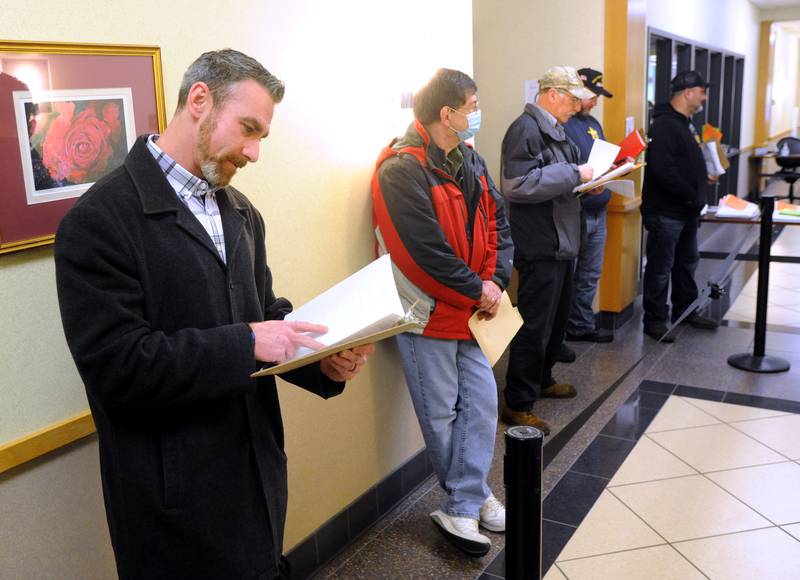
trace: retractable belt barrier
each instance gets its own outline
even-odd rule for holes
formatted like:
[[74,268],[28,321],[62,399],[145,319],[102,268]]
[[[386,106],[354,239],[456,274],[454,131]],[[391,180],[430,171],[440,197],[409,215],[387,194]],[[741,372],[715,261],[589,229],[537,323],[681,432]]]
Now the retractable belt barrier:
[[656,350],[656,346],[694,311],[705,306],[711,299],[717,299],[725,292],[724,287],[729,281],[735,265],[734,260],[744,246],[752,246],[759,234],[755,224],[750,227],[725,259],[716,276],[712,276],[700,291],[697,298],[664,333],[653,347],[649,348],[612,384],[607,388],[585,409],[543,445],[543,434],[535,428],[520,426],[510,428],[505,432],[506,451],[504,462],[504,482],[506,489],[507,515],[505,559],[505,577],[511,580],[526,579],[541,579],[542,572],[542,471],[604,402],[610,397],[640,363]]

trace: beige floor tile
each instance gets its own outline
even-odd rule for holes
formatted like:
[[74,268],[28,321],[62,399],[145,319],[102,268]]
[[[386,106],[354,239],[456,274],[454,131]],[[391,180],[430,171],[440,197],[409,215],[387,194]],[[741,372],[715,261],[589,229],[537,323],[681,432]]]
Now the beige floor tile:
[[674,549],[665,545],[605,555],[559,563],[560,567],[570,580],[676,580],[699,580],[705,577]]
[[719,424],[720,421],[708,414],[678,397],[670,397],[648,427],[647,433],[675,429],[708,425]]
[[661,535],[671,542],[735,532],[770,526],[769,522],[703,476],[698,475],[613,488],[609,490]]
[[785,461],[786,458],[728,425],[721,424],[702,427],[648,434],[653,440],[702,473]]
[[745,468],[708,474],[709,478],[741,500],[766,518],[779,525],[800,522],[800,496],[797,492],[800,487],[800,466],[792,462]]
[[800,575],[800,543],[780,529],[781,528],[769,528],[675,544],[674,547],[685,556],[710,578],[723,578],[727,580],[745,579],[749,580],[758,579],[780,580],[797,579]]
[[658,535],[628,508],[608,491],[604,491],[555,561],[561,561],[663,544],[665,540]]
[[792,524],[794,525],[782,526],[783,530],[790,534],[797,539],[800,540],[800,524]]
[[609,487],[615,486],[696,474],[694,469],[651,440],[646,434],[641,438],[620,467],[610,482]]
[[800,415],[792,414],[786,416],[736,423],[731,426],[793,460],[800,459]]
[[553,564],[545,575],[543,580],[567,580],[566,576],[561,572],[555,564]]
[[772,410],[742,405],[730,404],[687,397],[683,398],[686,402],[695,406],[722,421],[727,422],[731,422],[758,419],[770,417],[787,415],[788,413]]

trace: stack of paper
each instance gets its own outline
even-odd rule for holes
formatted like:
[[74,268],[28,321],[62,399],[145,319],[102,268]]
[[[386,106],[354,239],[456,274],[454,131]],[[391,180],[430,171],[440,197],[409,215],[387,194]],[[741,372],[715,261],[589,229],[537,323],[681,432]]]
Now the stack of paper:
[[716,217],[721,218],[739,218],[750,219],[759,216],[759,210],[756,204],[741,199],[733,195],[729,194],[720,199],[716,213]]
[[299,348],[294,357],[279,365],[262,369],[251,376],[259,376],[285,372],[319,360],[329,355],[354,347],[375,342],[419,327],[419,323],[403,310],[396,287],[389,254],[384,255],[286,316],[286,320],[301,321],[325,325],[329,329],[327,333],[314,339],[327,346],[317,351],[303,347]]
[[777,200],[773,214],[773,221],[783,222],[800,223],[800,205],[789,203]]

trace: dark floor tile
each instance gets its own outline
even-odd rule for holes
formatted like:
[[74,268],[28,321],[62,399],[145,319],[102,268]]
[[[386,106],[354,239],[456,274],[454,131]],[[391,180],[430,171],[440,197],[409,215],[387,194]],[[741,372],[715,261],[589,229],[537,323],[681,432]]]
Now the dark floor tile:
[[659,409],[631,405],[627,403],[619,408],[615,414],[608,422],[601,432],[601,434],[613,437],[618,437],[634,441],[637,441],[646,430],[653,419],[658,414]]
[[667,383],[651,380],[643,380],[639,386],[639,390],[647,392],[658,393],[666,395],[671,394],[675,387],[675,383]]
[[292,577],[300,579],[308,578],[311,574],[318,567],[316,534],[311,536],[291,550],[287,555],[291,567]]
[[723,402],[727,403],[751,406],[767,409],[795,413],[800,413],[800,402],[738,393],[726,392]]
[[403,498],[402,475],[401,470],[397,470],[382,481],[377,485],[378,505],[379,511],[382,516]]
[[402,476],[403,494],[407,494],[414,490],[418,485],[428,477],[429,473],[427,452],[424,450],[410,460],[401,468]]
[[548,571],[575,531],[576,528],[550,521],[544,520],[542,523],[542,570],[543,576]]
[[317,539],[317,550],[319,562],[321,565],[325,563],[346,546],[350,538],[348,526],[348,513],[344,511],[325,523],[316,533]]
[[712,401],[720,402],[725,395],[725,391],[697,387],[684,385],[678,385],[673,394],[678,396],[682,396]]
[[642,408],[646,408],[660,410],[669,398],[670,395],[645,391],[637,390],[632,393],[630,397],[626,400],[626,404],[632,404]]
[[486,573],[494,575],[494,576],[503,577],[505,576],[505,549],[503,549],[494,559],[484,571]]
[[363,531],[375,522],[379,516],[378,511],[377,487],[373,487],[362,496],[348,508],[349,528],[350,537],[355,538]]
[[606,436],[598,435],[573,465],[571,471],[598,476],[604,478],[611,479],[635,445],[635,441]]
[[608,479],[587,475],[567,472],[548,495],[543,504],[543,517],[553,521],[574,526],[578,526],[608,483]]

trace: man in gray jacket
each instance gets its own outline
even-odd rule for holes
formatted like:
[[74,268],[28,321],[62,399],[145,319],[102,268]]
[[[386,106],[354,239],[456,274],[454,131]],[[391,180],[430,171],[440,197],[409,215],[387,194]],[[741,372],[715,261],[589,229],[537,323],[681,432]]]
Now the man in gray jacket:
[[[525,323],[512,342],[505,391],[505,406],[502,417],[506,423],[533,426],[548,434],[551,426],[531,411],[537,398],[573,398],[577,393],[572,385],[556,382],[551,374],[563,337],[571,300],[573,265],[580,246],[581,232],[581,204],[572,189],[592,178],[592,168],[587,164],[579,165],[579,149],[566,136],[563,125],[580,109],[582,99],[594,96],[584,85],[574,68],[559,65],[548,70],[539,82],[539,92],[535,103],[527,103],[524,111],[509,127],[502,144],[501,173],[503,194],[510,203],[510,227],[515,248],[514,263],[519,275],[518,306]],[[593,194],[603,193],[599,187]]]

